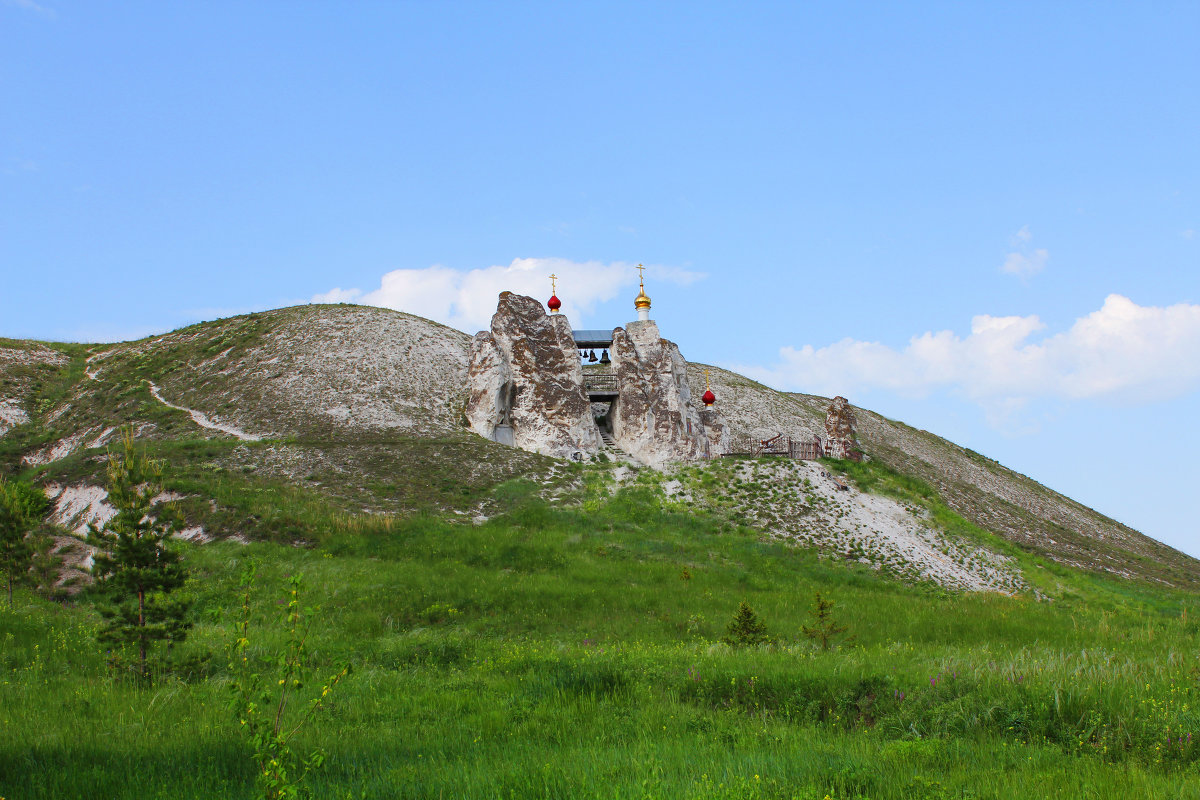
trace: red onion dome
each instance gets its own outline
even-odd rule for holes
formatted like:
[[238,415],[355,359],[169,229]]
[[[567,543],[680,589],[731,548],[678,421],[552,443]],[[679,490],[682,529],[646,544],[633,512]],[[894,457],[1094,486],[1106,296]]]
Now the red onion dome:
[[556,295],[552,295],[547,304],[549,308],[553,311],[557,311],[561,306],[561,302]]
[[702,401],[705,406],[710,406],[715,402],[716,398],[713,392],[709,389],[702,395]]

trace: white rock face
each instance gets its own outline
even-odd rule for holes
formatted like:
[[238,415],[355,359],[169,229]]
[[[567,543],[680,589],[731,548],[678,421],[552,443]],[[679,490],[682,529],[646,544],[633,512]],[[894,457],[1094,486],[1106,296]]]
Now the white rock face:
[[825,425],[827,437],[825,444],[825,454],[831,458],[861,460],[861,452],[856,443],[856,418],[846,398],[837,395],[828,406]]
[[730,442],[730,433],[723,414],[717,407],[702,408],[699,412],[702,426],[709,445],[709,457],[718,457],[728,451]]
[[472,341],[468,374],[470,392],[465,413],[471,430],[487,438],[554,457],[569,458],[578,453],[596,453],[602,445],[584,387],[582,370],[568,318],[561,315],[548,315],[537,299],[505,292],[500,295],[497,311],[492,320],[490,331],[479,332]]
[[29,422],[29,418],[25,411],[21,408],[13,401],[0,399],[0,438],[13,427]]
[[705,381],[704,369],[709,368],[711,387],[717,398],[716,407],[721,411],[732,437],[765,440],[781,434],[796,441],[811,441],[824,437],[824,419],[827,400],[820,398],[820,408],[812,407],[794,396],[774,390],[735,373],[711,365],[689,362],[689,381],[696,397],[704,393]]
[[706,409],[702,414],[692,396],[687,376],[687,363],[674,343],[661,338],[656,324],[652,321],[639,321],[614,330],[611,352],[613,373],[617,376],[619,397],[614,403],[611,415],[614,439],[620,447],[648,465],[659,466],[669,462],[709,457],[724,452],[728,437],[723,418],[717,409]]
[[90,380],[77,404],[87,405],[90,391],[100,391],[114,369],[123,374],[131,358],[160,354],[175,346],[229,339],[239,344],[225,347],[206,360],[163,372],[155,381],[156,391],[168,404],[186,410],[200,428],[218,430],[243,438],[296,435],[352,439],[363,434],[436,435],[461,430],[470,336],[423,318],[388,309],[333,305],[311,305],[258,313],[191,327],[135,343],[115,345],[89,358],[86,371]]
[[[508,360],[497,343],[495,336],[490,331],[479,331],[471,342],[468,372],[469,394],[466,413],[471,430],[487,438],[498,441],[502,438],[508,439],[507,444],[512,444],[511,414],[514,386]],[[497,434],[497,428],[507,428],[507,433]]]
[[[863,492],[852,486],[846,490],[824,466],[811,462],[778,459],[723,461],[710,465],[704,478],[684,474],[664,487],[668,494],[689,505],[723,508],[746,524],[760,528],[769,537],[817,548],[828,556],[854,560],[914,580],[930,580],[950,589],[1014,594],[1028,589],[1018,564],[1006,556],[939,530],[924,511],[889,498]],[[768,488],[773,499],[764,503],[759,487]]]
[[64,438],[39,450],[26,454],[22,459],[22,463],[28,466],[38,466],[62,459],[82,449],[90,449],[102,447],[109,442],[117,431],[115,427],[110,426],[103,428],[91,427]]
[[4,395],[0,396],[0,439],[13,428],[29,422],[30,418],[26,409],[30,407],[31,393],[36,383],[32,376],[40,370],[28,370],[29,367],[43,368],[50,366],[61,366],[69,360],[62,354],[36,342],[14,342],[0,340],[0,384],[4,389]]
[[45,488],[46,496],[55,502],[50,520],[57,525],[71,530],[81,536],[86,535],[91,524],[101,527],[117,513],[116,509],[107,503],[108,492],[103,488],[98,486],[84,484],[73,486],[63,486],[56,484],[48,484]]

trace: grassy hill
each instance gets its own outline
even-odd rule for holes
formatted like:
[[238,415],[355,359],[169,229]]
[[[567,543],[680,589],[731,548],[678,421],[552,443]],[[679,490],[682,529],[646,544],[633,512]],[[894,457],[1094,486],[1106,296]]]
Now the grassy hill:
[[[265,673],[284,647],[277,619],[287,575],[303,574],[314,610],[308,647],[319,679],[350,663],[354,670],[296,742],[299,750],[325,749],[327,765],[310,779],[316,797],[773,798],[1193,798],[1200,778],[1200,564],[973,452],[857,408],[866,464],[729,459],[658,473],[608,461],[566,463],[486,442],[461,428],[467,336],[408,314],[349,306],[310,306],[223,319],[132,343],[92,346],[0,340],[0,471],[50,488],[64,547],[102,499],[106,448],[123,425],[168,466],[167,487],[195,536],[177,544],[191,573],[194,629],[146,688],[94,640],[98,619],[80,548],[70,552],[74,595],[59,603],[22,591],[0,615],[0,798],[197,798],[254,796],[254,767],[227,706],[238,577],[249,560],[261,564],[249,654]],[[714,387],[736,434],[807,436],[823,429],[824,398],[780,393],[733,373],[712,369]],[[827,652],[803,634],[817,591],[836,602],[835,617],[850,630]],[[767,626],[771,644],[736,648],[720,641],[743,600]],[[825,474],[845,475],[852,489],[839,491]]]
[[[1200,759],[1198,597],[1053,566],[1050,577],[1063,592],[1055,603],[986,593],[957,593],[890,580],[867,568],[831,562],[808,550],[769,541],[720,517],[672,507],[654,484],[631,484],[611,496],[595,478],[581,507],[557,508],[538,498],[535,484],[505,483],[499,495],[509,510],[478,526],[426,519],[386,522],[326,536],[304,548],[272,543],[183,545],[198,626],[176,656],[178,667],[143,689],[122,678],[91,637],[96,621],[85,592],[66,608],[21,594],[16,611],[1,611],[0,794],[6,797],[200,798],[253,796],[253,767],[226,704],[239,568],[250,558],[262,564],[249,652],[265,672],[283,644],[274,619],[286,574],[303,573],[315,611],[309,648],[322,677],[350,662],[354,670],[296,744],[304,752],[323,747],[328,762],[311,780],[316,797],[627,798],[1061,798],[1194,797]],[[855,638],[824,652],[801,633],[816,590],[837,602],[835,614]],[[719,641],[741,600],[754,607],[776,644],[733,649]]]
[[[89,346],[0,340],[0,418],[0,467],[55,485],[97,485],[105,448],[122,425],[133,425],[140,438],[169,453],[198,499],[228,500],[233,518],[211,520],[197,501],[191,521],[217,537],[232,533],[253,495],[278,489],[346,513],[449,513],[486,517],[488,490],[519,475],[542,483],[552,495],[579,488],[566,465],[482,441],[463,430],[469,336],[416,316],[379,308],[317,305],[288,308],[203,323],[133,343]],[[871,457],[932,487],[939,498],[977,527],[1060,563],[1180,586],[1200,586],[1200,563],[990,461],[934,436],[857,408],[862,445]],[[766,438],[780,433],[804,440],[823,432],[824,398],[778,392],[732,372],[711,368],[712,380],[733,434]],[[695,387],[702,385],[704,364],[693,363],[688,373]],[[242,534],[254,539],[261,514],[253,513]],[[213,427],[205,427],[180,407],[193,410]],[[776,488],[795,492],[786,480]]]

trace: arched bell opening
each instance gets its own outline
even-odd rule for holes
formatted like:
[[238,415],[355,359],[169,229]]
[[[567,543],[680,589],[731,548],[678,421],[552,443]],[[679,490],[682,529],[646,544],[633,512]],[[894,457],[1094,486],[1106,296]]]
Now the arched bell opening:
[[515,401],[517,388],[512,381],[507,381],[498,388],[496,402],[498,414],[498,420],[491,438],[496,442],[514,447],[515,441],[511,418],[511,414]]

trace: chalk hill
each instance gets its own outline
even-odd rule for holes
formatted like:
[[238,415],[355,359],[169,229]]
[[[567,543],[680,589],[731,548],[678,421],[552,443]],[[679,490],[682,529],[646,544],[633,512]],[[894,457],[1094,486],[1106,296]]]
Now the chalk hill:
[[[77,529],[98,507],[104,449],[125,424],[172,462],[184,510],[199,538],[240,535],[304,540],[313,527],[363,515],[423,513],[468,519],[489,515],[513,480],[533,481],[545,497],[577,503],[600,482],[610,491],[627,482],[658,483],[668,496],[760,527],[765,535],[793,540],[828,553],[955,588],[1019,591],[1030,588],[1029,564],[1038,557],[1077,567],[1183,586],[1200,586],[1200,563],[973,452],[863,409],[856,409],[860,443],[873,463],[931,486],[936,495],[879,494],[854,488],[840,492],[819,465],[784,462],[698,464],[663,475],[612,463],[587,468],[498,445],[467,432],[464,421],[470,336],[417,316],[371,307],[313,304],[207,322],[135,342],[110,345],[76,345],[0,340],[0,469],[28,474],[59,494],[58,522]],[[711,367],[713,385],[733,436],[765,438],[779,434],[807,440],[824,432],[825,398],[780,392],[731,372]],[[939,519],[941,503],[972,525],[971,536],[949,530]],[[703,364],[692,362],[687,371],[695,395],[704,391]]]

